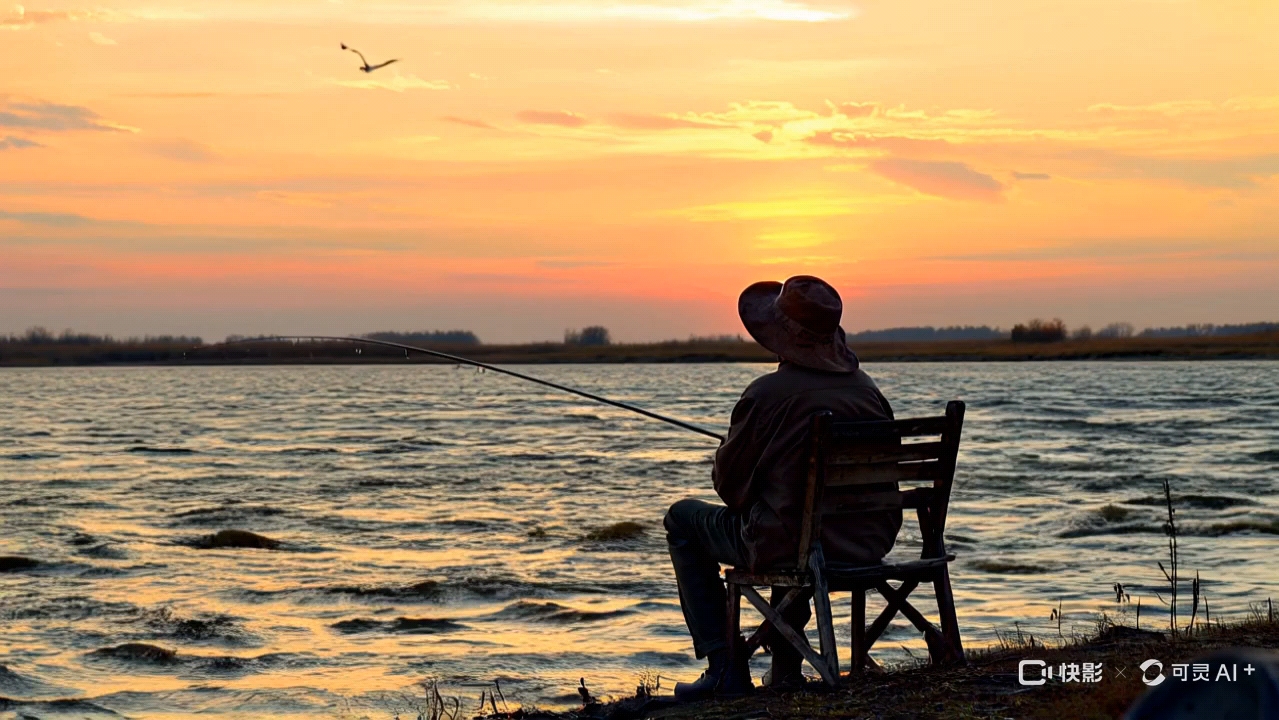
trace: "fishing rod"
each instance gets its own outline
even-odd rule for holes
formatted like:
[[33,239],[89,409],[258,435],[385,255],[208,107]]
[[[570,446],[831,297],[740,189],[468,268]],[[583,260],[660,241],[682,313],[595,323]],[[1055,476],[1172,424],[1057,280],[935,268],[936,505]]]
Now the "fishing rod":
[[598,402],[626,410],[722,441],[724,437],[714,432],[692,424],[638,407],[581,390],[485,363],[463,357],[421,347],[377,339],[339,336],[304,335],[300,336],[274,336],[225,341],[214,345],[198,346],[196,350],[210,349],[219,346],[279,340],[290,341],[329,341],[359,343],[403,349],[406,356],[412,351],[506,375],[583,397]]

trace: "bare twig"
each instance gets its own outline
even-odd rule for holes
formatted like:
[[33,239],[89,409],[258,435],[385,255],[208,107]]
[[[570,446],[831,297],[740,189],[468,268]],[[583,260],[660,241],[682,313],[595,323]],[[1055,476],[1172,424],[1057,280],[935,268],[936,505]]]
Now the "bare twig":
[[1199,573],[1197,572],[1192,581],[1192,616],[1187,627],[1187,632],[1193,630],[1200,601],[1200,582]]
[[1171,571],[1165,569],[1160,562],[1160,568],[1163,572],[1170,585],[1170,599],[1169,608],[1171,633],[1175,637],[1178,631],[1177,617],[1178,613],[1177,601],[1178,591],[1178,562],[1177,529],[1175,521],[1175,511],[1172,504],[1170,486],[1169,481],[1165,477],[1162,482],[1165,496],[1168,520],[1165,526],[1165,531],[1168,537],[1170,564]]
[[497,694],[501,700],[503,704],[503,711],[509,713],[509,709],[507,703],[505,699],[504,694],[500,687],[499,681],[495,678],[494,684]]

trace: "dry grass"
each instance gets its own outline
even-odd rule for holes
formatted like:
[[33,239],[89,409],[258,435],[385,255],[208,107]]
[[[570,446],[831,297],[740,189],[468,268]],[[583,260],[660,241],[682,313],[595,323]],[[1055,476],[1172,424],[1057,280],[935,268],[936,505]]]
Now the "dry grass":
[[[783,695],[760,690],[749,698],[682,705],[636,698],[565,713],[527,712],[501,716],[566,720],[581,718],[666,718],[672,720],[690,720],[776,718],[936,718],[946,720],[981,718],[1112,718],[1120,716],[1145,689],[1136,666],[1148,658],[1157,658],[1170,665],[1225,647],[1279,648],[1279,622],[1271,621],[1267,606],[1262,605],[1246,620],[1231,624],[1200,626],[1178,638],[1100,622],[1100,633],[1088,638],[1063,640],[1056,647],[1019,632],[1007,633],[999,646],[969,652],[969,665],[955,668],[918,667],[869,676],[836,691],[813,690]],[[1103,680],[1095,684],[1055,682],[1036,687],[1021,686],[1017,680],[1018,664],[1021,659],[1042,660],[1053,666],[1063,663],[1104,663]],[[1123,667],[1126,678],[1116,676]]]

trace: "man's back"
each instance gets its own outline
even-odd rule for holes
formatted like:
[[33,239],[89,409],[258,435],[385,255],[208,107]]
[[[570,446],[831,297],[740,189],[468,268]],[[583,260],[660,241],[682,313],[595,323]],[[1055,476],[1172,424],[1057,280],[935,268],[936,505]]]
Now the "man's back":
[[[831,411],[838,420],[891,420],[892,408],[868,375],[859,369],[841,373],[818,371],[783,361],[777,371],[756,379],[745,391],[733,412],[731,429],[716,455],[713,477],[715,488],[730,510],[747,516],[743,534],[753,570],[791,566],[795,563],[807,477],[809,421],[816,412]],[[902,521],[901,511],[860,515],[855,522],[822,527],[821,541],[828,560],[845,562],[876,562],[891,549]]]

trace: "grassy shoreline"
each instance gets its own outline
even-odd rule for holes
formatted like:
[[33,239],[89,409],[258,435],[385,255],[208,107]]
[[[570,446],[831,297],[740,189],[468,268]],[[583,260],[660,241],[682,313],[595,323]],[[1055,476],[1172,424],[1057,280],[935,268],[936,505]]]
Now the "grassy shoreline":
[[[864,362],[947,362],[1105,360],[1225,360],[1256,359],[1279,360],[1279,332],[1249,335],[1172,338],[1126,338],[1075,340],[1049,343],[1030,343],[995,340],[871,343],[858,343],[852,347]],[[87,343],[83,344],[0,342],[0,367],[7,366],[348,364],[391,363],[448,363],[418,354],[406,358],[403,350],[363,345],[357,355],[355,344],[333,342],[295,343],[265,342],[226,346],[215,345],[197,346],[175,342]],[[713,342],[693,341],[587,347],[553,343],[514,345],[433,346],[438,350],[494,364],[745,362],[774,362],[776,357],[753,342]]]
[[[940,720],[966,720],[978,718],[1042,718],[1049,720],[1120,717],[1146,689],[1137,666],[1150,657],[1169,664],[1186,662],[1218,649],[1237,647],[1279,649],[1279,622],[1261,616],[1237,622],[1197,626],[1193,631],[1172,637],[1167,634],[1107,624],[1091,637],[1061,640],[1057,647],[1026,636],[993,648],[969,651],[969,664],[963,667],[919,667],[872,675],[833,691],[815,685],[807,692],[779,694],[761,690],[746,698],[677,705],[668,699],[632,698],[589,706],[569,712],[547,712],[530,709],[507,713],[485,713],[485,717],[536,720],[613,720],[644,718],[675,720],[752,720],[758,718],[936,718]],[[1044,661],[1052,667],[1062,663],[1103,663],[1102,681],[1093,684],[1052,682],[1041,686],[1022,686],[1018,681],[1018,663],[1023,659]],[[1127,675],[1118,678],[1120,667]]]

